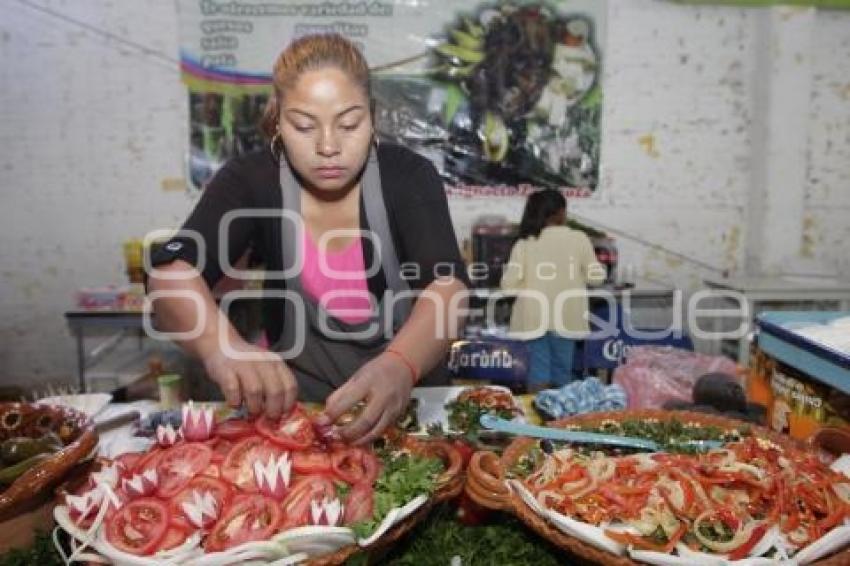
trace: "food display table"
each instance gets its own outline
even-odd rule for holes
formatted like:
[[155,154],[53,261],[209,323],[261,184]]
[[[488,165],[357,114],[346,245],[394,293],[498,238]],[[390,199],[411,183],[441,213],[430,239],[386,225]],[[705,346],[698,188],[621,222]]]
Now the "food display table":
[[[105,366],[109,357],[109,364],[101,373],[110,376],[100,389],[109,391],[126,385],[146,372],[148,358],[153,354],[160,354],[163,348],[177,352],[178,348],[170,343],[149,341],[144,328],[144,313],[140,310],[84,309],[71,309],[64,313],[67,326],[76,343],[78,388],[81,393],[90,390],[94,367],[101,363]],[[230,304],[229,318],[241,335],[247,338],[252,336],[259,319],[259,299],[238,299]],[[150,313],[151,323],[155,325],[155,314]],[[94,346],[88,346],[96,338],[101,338]],[[134,340],[134,346],[127,347]]]
[[[429,519],[420,524],[394,545],[370,558],[382,564],[482,564],[499,563],[535,566],[554,564],[572,564],[568,555],[548,540],[538,535],[539,529],[528,528],[522,517],[517,518],[475,506],[468,492],[459,499],[437,506]],[[143,450],[150,440],[136,436],[133,424],[125,424],[102,433],[99,454],[105,457],[112,457],[127,451]],[[417,388],[412,396],[420,402],[418,413],[424,420],[421,424],[426,425],[433,419],[443,420],[446,405],[461,388]],[[39,564],[61,564],[53,552],[49,538],[39,537],[34,546],[23,554],[0,556],[0,564],[33,564],[34,556],[48,556],[37,560]],[[97,421],[106,421],[131,411],[137,412],[144,418],[160,408],[157,402],[148,400],[131,403],[111,403],[97,414]],[[516,399],[529,422],[539,422],[539,418],[533,408],[532,395],[520,395]],[[568,545],[573,555],[575,549]],[[16,556],[15,561],[7,556]],[[608,563],[606,558],[599,563]]]

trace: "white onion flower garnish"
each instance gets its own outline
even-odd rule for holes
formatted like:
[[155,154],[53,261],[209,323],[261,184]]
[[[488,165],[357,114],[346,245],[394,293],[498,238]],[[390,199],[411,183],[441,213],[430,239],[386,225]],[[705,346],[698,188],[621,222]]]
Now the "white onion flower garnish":
[[269,461],[264,465],[260,460],[254,461],[254,478],[260,492],[274,499],[279,500],[285,495],[290,485],[291,477],[291,461],[287,453],[285,453],[276,459],[273,455],[269,457]]
[[100,505],[103,500],[103,492],[96,488],[79,495],[65,495],[65,502],[69,509],[69,514],[73,520],[77,523],[91,515]]
[[109,466],[98,472],[92,473],[90,481],[95,486],[80,495],[67,494],[64,498],[72,519],[76,524],[94,515],[101,516],[110,505],[118,509],[122,506],[122,502],[116,495],[114,490],[118,482],[118,467],[114,466]]
[[199,442],[207,440],[212,436],[214,425],[214,409],[210,407],[206,406],[195,407],[192,400],[182,406],[182,419],[181,432],[183,437],[188,441],[194,441]]
[[91,481],[94,486],[97,487],[104,484],[113,489],[117,487],[120,474],[117,465],[110,465],[105,467],[98,472],[91,473]]
[[344,514],[344,508],[339,499],[335,498],[331,500],[326,498],[320,503],[315,500],[311,501],[311,514],[312,524],[317,525],[321,525],[334,526],[338,525]]
[[156,431],[156,436],[159,446],[165,448],[172,446],[180,439],[181,435],[180,429],[174,429],[170,422],[165,425],[158,425]]
[[212,493],[207,491],[202,494],[196,490],[192,490],[192,501],[182,503],[181,508],[191,523],[200,530],[208,527],[218,519],[219,513],[218,505]]
[[153,494],[159,485],[159,477],[156,469],[152,468],[144,471],[142,474],[135,474],[132,478],[123,480],[122,487],[130,498],[144,497]]

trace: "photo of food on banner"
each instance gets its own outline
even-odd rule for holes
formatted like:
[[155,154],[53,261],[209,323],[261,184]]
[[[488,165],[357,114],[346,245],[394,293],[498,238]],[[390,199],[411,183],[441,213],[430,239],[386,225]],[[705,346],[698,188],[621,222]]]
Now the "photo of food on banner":
[[206,92],[189,90],[190,125],[190,141],[189,174],[193,187],[200,188],[227,159],[233,156],[250,152],[266,146],[258,126],[262,113],[268,99],[268,94]]
[[[600,68],[601,59],[592,18],[584,15],[559,15],[541,4],[520,6],[509,3],[487,4],[476,13],[461,13],[424,43],[425,52],[411,59],[428,59],[424,70],[404,71],[406,60],[372,68],[372,88],[376,106],[376,128],[380,139],[400,143],[430,158],[448,184],[514,187],[522,185],[566,189],[587,197],[598,184],[601,106]],[[263,143],[257,127],[268,95],[261,83],[209,91],[197,86],[190,89],[190,138],[189,173],[193,186],[199,189],[229,157],[255,150]]]
[[477,14],[461,14],[431,46],[429,66],[422,77],[378,71],[374,78],[379,133],[384,137],[405,144],[433,158],[449,183],[458,184],[515,186],[523,183],[541,187],[578,189],[585,195],[596,189],[598,174],[601,91],[599,86],[600,58],[594,35],[594,24],[587,16],[558,16],[542,5],[517,6],[504,2],[496,8],[486,7]]

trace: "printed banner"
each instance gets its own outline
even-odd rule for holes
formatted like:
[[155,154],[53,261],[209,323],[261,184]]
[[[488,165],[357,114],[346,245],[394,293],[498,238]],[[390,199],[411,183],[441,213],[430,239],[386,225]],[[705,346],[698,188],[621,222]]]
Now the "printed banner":
[[600,140],[602,47],[604,43],[606,2],[598,0],[565,0],[550,3],[493,1],[385,0],[320,1],[178,0],[182,78],[189,87],[191,132],[190,179],[199,188],[227,158],[266,144],[256,127],[270,91],[270,71],[277,55],[291,39],[310,33],[339,32],[361,47],[372,69],[379,138],[404,144],[433,160],[452,195],[515,195],[534,187],[557,188],[572,196],[589,196],[597,188]]

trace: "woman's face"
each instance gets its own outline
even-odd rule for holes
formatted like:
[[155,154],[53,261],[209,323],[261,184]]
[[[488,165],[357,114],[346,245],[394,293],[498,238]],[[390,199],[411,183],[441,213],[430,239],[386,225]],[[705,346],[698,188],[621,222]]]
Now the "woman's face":
[[364,90],[343,71],[333,66],[304,72],[287,92],[281,103],[280,130],[288,161],[306,184],[312,188],[329,192],[344,190],[351,187],[356,181],[368,154],[372,137],[372,125],[368,99]]

